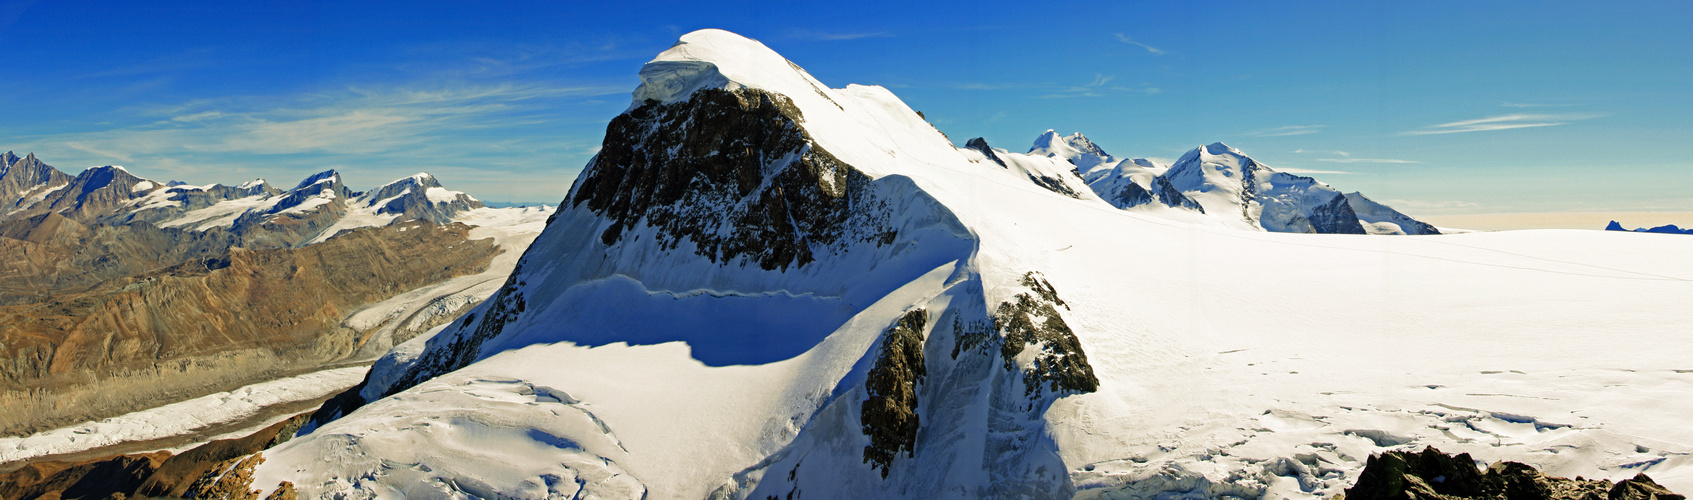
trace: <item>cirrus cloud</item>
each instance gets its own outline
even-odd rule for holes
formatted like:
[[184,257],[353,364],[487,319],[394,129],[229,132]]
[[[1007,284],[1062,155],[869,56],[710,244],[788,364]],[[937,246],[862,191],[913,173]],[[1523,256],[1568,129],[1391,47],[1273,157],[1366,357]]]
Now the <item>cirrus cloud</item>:
[[1577,121],[1605,116],[1600,114],[1544,114],[1516,113],[1433,125],[1416,130],[1401,132],[1400,135],[1431,135],[1506,130],[1524,128],[1533,128],[1565,125]]

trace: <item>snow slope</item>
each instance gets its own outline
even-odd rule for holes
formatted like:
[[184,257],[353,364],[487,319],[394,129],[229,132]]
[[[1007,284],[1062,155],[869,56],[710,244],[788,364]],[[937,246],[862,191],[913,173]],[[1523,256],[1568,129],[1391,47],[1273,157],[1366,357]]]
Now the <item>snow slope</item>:
[[[1370,453],[1432,445],[1486,460],[1521,460],[1558,475],[1621,478],[1644,471],[1676,491],[1693,490],[1693,428],[1674,424],[1693,411],[1687,297],[1693,297],[1693,240],[1598,231],[1517,231],[1406,238],[1264,232],[1119,209],[1094,196],[1067,197],[990,161],[980,149],[958,149],[884,88],[831,89],[757,42],[719,30],[694,31],[643,68],[630,110],[613,121],[604,147],[495,296],[438,334],[402,344],[373,368],[359,409],[265,453],[253,486],[267,491],[287,479],[306,496],[761,498],[1187,497],[1308,498],[1332,495],[1353,482]],[[1166,172],[1211,212],[1250,190],[1273,195],[1244,216],[1286,223],[1327,187],[1277,172],[1218,178],[1219,166],[1245,167],[1237,151],[1213,144]]]

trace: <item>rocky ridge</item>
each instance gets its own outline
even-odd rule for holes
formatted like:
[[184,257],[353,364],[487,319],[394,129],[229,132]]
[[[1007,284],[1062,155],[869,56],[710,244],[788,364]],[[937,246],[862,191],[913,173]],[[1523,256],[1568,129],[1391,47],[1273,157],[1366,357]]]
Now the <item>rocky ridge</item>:
[[1503,461],[1479,469],[1469,454],[1448,455],[1428,446],[1422,452],[1394,451],[1370,457],[1356,484],[1337,497],[1352,500],[1389,500],[1412,499],[1462,500],[1685,500],[1685,496],[1674,493],[1656,483],[1643,473],[1614,484],[1608,480],[1569,479],[1549,476],[1526,464]]

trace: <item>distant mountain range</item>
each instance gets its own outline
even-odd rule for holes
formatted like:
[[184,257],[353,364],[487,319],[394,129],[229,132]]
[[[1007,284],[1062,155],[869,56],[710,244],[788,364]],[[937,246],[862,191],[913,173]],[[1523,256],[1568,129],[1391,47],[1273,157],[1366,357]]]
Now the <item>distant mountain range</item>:
[[92,167],[73,177],[34,156],[0,153],[0,343],[0,436],[93,419],[345,361],[370,358],[440,323],[492,293],[552,212],[552,207],[489,208],[470,195],[444,188],[431,174],[420,173],[364,191],[353,191],[333,169],[313,175],[285,190],[259,179],[235,185],[194,185],[141,178],[119,166]]
[[[1064,137],[1047,129],[1024,155],[990,147],[980,137],[967,142],[969,148],[1000,164],[1030,172],[1029,178],[1038,184],[1055,187],[1072,185],[1058,178],[1078,178],[1094,195],[1121,209],[1191,220],[1180,213],[1202,214],[1229,227],[1277,232],[1344,234],[1414,235],[1440,234],[1436,228],[1355,192],[1344,194],[1312,178],[1277,171],[1220,142],[1194,148],[1168,166],[1146,158],[1120,158],[1112,156],[1079,132]],[[1040,159],[1058,160],[1068,165],[1048,165]],[[1063,192],[1074,192],[1073,187],[1063,187]]]
[[245,245],[292,246],[321,241],[347,230],[386,225],[397,221],[424,220],[443,225],[464,212],[486,206],[465,193],[445,189],[433,176],[422,172],[361,193],[350,190],[334,169],[314,174],[288,190],[277,189],[261,178],[233,186],[214,184],[196,186],[178,182],[162,182],[137,177],[121,166],[91,167],[73,178],[37,159],[33,153],[21,158],[9,151],[0,156],[0,218],[11,219],[53,213],[84,224],[125,224],[139,221],[163,228],[179,228],[198,231],[220,228],[238,235]]
[[1672,224],[1650,228],[1625,229],[1618,221],[1612,220],[1604,230],[1611,231],[1625,231],[1655,233],[1672,234],[1693,234],[1693,228],[1683,229],[1676,225]]

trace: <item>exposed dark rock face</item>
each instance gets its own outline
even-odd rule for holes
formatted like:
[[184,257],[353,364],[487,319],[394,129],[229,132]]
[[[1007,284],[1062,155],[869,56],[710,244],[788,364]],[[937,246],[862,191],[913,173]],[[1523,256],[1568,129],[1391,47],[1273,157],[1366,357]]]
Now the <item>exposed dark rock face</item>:
[[145,194],[146,190],[137,190],[137,185],[145,181],[118,167],[105,166],[87,169],[77,176],[65,187],[51,193],[36,209],[58,212],[74,220],[86,223],[93,223],[107,216],[117,213],[120,208],[128,205],[131,200]]
[[1122,208],[1126,208],[1144,205],[1156,201],[1151,192],[1137,184],[1132,182],[1124,182],[1117,192],[1112,195],[1107,201],[1117,207]]
[[100,499],[111,498],[113,493],[132,492],[171,455],[167,450],[145,454],[124,455],[101,460],[81,462],[43,462],[29,464],[20,469],[0,476],[0,498],[13,499],[57,498],[70,499]]
[[1356,484],[1344,493],[1347,500],[1406,500],[1415,499],[1470,500],[1685,500],[1684,496],[1672,493],[1642,474],[1613,485],[1609,480],[1567,479],[1547,476],[1527,465],[1514,462],[1500,462],[1481,470],[1467,453],[1451,457],[1430,446],[1419,453],[1392,452],[1370,457]]
[[246,500],[257,500],[260,490],[253,489],[254,470],[265,461],[262,453],[255,453],[250,455],[238,457],[213,465],[211,473],[201,476],[186,489],[185,497],[199,499]]
[[1160,176],[1154,178],[1152,182],[1153,187],[1150,191],[1133,182],[1123,182],[1117,192],[1106,201],[1119,208],[1128,208],[1142,205],[1156,201],[1170,207],[1186,209],[1204,213],[1203,207],[1176,189],[1167,178]]
[[1039,186],[1050,191],[1066,196],[1079,199],[1081,198],[1081,193],[1073,189],[1067,185],[1061,180],[1053,177],[1042,175],[1036,175],[1031,172],[1028,176],[1030,180]]
[[1016,365],[1016,359],[1027,347],[1036,346],[1041,350],[1034,355],[1034,365],[1024,372],[1025,391],[1033,399],[1041,398],[1043,388],[1055,393],[1085,393],[1097,390],[1099,382],[1081,347],[1079,341],[1060,315],[1057,307],[1068,307],[1049,283],[1037,273],[1031,272],[1023,276],[1022,284],[1032,292],[1018,294],[1013,301],[1001,303],[994,312],[994,325],[1002,337],[1001,354],[1008,369]]
[[289,440],[306,421],[308,415],[300,414],[242,438],[216,440],[196,447],[166,460],[144,483],[134,490],[126,493],[152,497],[183,497],[198,479],[212,472],[216,465],[270,448]]
[[886,478],[895,457],[903,450],[908,457],[914,457],[919,424],[917,387],[926,375],[923,356],[924,329],[927,322],[927,314],[923,309],[906,312],[883,335],[879,353],[866,379],[867,398],[861,406],[861,423],[864,434],[870,438],[871,444],[863,449],[863,461],[871,464],[872,469],[880,468],[882,477]]
[[1168,206],[1198,211],[1200,213],[1204,213],[1203,207],[1198,203],[1185,195],[1174,186],[1167,178],[1160,176],[1154,179],[1153,186],[1157,193],[1158,200]]
[[[70,499],[98,499],[136,497],[184,497],[196,483],[208,486],[219,482],[202,479],[209,475],[216,479],[231,466],[254,454],[288,440],[307,417],[303,414],[270,426],[245,437],[212,441],[174,456],[168,451],[114,456],[77,462],[36,462],[0,476],[0,498],[12,499],[59,498]],[[205,495],[212,488],[203,486],[197,498],[225,498]],[[289,484],[277,492],[285,489],[291,494],[293,485]]]
[[986,347],[995,337],[991,322],[981,321],[972,321],[967,323],[955,315],[953,325],[955,343],[950,357],[956,360],[961,353],[977,351]]
[[657,228],[657,237],[665,248],[675,249],[685,241],[693,243],[697,253],[716,262],[731,262],[743,256],[767,271],[807,265],[817,258],[816,252],[836,251],[855,241],[890,243],[896,235],[886,224],[890,215],[885,203],[867,194],[869,178],[815,145],[800,125],[800,111],[784,96],[754,89],[703,89],[686,101],[667,105],[652,100],[612,120],[600,152],[586,170],[570,204],[584,207],[612,221],[600,238],[610,246],[641,224]]
[[1308,218],[1312,227],[1317,233],[1330,234],[1366,234],[1366,233],[1344,195],[1337,195],[1326,204],[1313,208]]
[[998,156],[983,138],[979,137],[970,139],[966,143],[966,147],[980,152],[989,159],[1002,167],[1007,167],[1006,163]]
[[1344,193],[1350,207],[1360,220],[1366,223],[1374,224],[1379,223],[1390,223],[1398,227],[1403,234],[1410,235],[1436,235],[1441,234],[1439,230],[1433,226],[1370,199],[1358,192]]
[[20,159],[12,151],[0,155],[0,215],[19,208],[22,202],[32,196],[44,194],[51,189],[61,187],[70,183],[73,178],[38,160],[32,152]]

